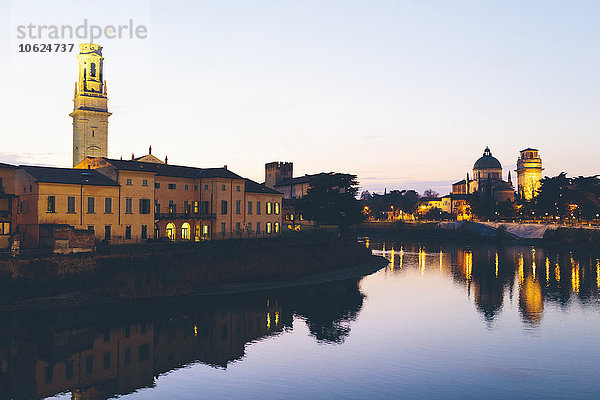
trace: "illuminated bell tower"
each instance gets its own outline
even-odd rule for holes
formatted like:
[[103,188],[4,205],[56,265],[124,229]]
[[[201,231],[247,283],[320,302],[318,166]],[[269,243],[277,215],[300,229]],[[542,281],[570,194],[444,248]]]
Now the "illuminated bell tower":
[[81,44],[78,57],[79,67],[79,78],[75,85],[74,110],[70,115],[73,119],[73,167],[86,157],[106,157],[108,140],[108,117],[112,114],[108,112],[106,83],[103,79],[103,66],[102,47],[96,44]]
[[530,200],[537,195],[537,190],[539,189],[542,176],[542,162],[537,149],[529,148],[520,151],[520,156],[517,162],[517,177],[518,193],[520,197],[525,199]]

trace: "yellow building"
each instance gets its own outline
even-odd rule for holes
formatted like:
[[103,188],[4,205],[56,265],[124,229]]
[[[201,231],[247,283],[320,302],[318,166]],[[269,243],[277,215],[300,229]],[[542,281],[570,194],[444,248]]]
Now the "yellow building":
[[517,175],[518,193],[520,197],[525,199],[530,200],[537,195],[537,191],[540,187],[540,183],[542,176],[542,163],[538,149],[528,148],[520,151],[520,155],[517,161]]
[[17,167],[8,164],[0,163],[0,249],[5,249],[9,247],[10,237],[15,229],[16,199],[15,192],[15,178]]
[[119,204],[120,188],[118,183],[95,171],[85,171],[73,169],[26,166],[20,166],[16,173],[16,184],[18,199],[17,224],[19,237],[22,241],[24,247],[38,247],[40,243],[40,227],[44,225],[61,224],[66,224],[76,228],[94,230],[96,236],[99,240],[106,239],[110,241],[113,237],[123,235],[120,220]]

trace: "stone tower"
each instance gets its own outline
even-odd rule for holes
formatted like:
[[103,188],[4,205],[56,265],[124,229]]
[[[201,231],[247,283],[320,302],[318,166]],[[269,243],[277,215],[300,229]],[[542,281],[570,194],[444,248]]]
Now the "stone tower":
[[108,112],[106,83],[103,79],[103,66],[102,47],[96,44],[81,44],[78,57],[79,67],[79,78],[75,85],[74,110],[70,115],[73,119],[73,167],[86,157],[106,157],[108,141],[108,117],[112,114]]
[[273,189],[276,184],[282,181],[293,177],[293,162],[272,162],[265,164],[265,186]]
[[537,191],[540,186],[540,181],[542,177],[542,163],[538,149],[528,148],[520,151],[520,156],[517,162],[517,177],[518,193],[520,197],[525,199],[530,200],[537,195]]

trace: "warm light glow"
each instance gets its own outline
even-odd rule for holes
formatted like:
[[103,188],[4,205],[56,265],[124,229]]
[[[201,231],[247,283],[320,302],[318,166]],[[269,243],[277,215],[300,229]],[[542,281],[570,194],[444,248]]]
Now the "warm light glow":
[[520,253],[519,252],[518,259],[518,278],[519,286],[522,287],[524,278],[524,262],[523,255]]
[[266,324],[267,330],[270,330],[271,322],[271,320],[270,313],[267,313],[266,318]]
[[546,257],[545,262],[545,273],[546,285],[548,285],[550,280],[550,262],[548,257]]
[[467,281],[471,281],[472,275],[472,253],[473,252],[469,251],[465,253],[464,259],[466,270],[466,277]]
[[194,325],[194,335],[195,337],[198,336],[198,329],[197,325]]
[[498,253],[496,251],[495,258],[495,275],[496,279],[498,277],[498,273],[499,261]]
[[596,275],[597,282],[597,286],[599,293],[600,291],[600,259],[597,259],[596,268],[597,277]]
[[579,263],[574,261],[572,257],[571,259],[572,269],[572,274],[571,279],[573,293],[574,292],[578,294],[580,289],[580,276]]
[[557,261],[555,264],[555,279],[557,283],[560,283],[560,269],[559,264]]
[[275,326],[277,327],[279,323],[279,313],[277,310],[275,313]]

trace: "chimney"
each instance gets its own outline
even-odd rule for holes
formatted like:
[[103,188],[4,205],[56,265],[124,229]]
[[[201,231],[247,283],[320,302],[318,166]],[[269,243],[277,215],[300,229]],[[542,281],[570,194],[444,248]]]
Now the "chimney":
[[224,169],[227,169],[229,167],[226,165],[224,165]]
[[149,149],[149,155],[153,154],[152,153],[152,147],[150,144]]
[[135,159],[134,154],[132,151],[131,160],[134,160]]
[[165,156],[165,164],[168,164],[168,156]]

